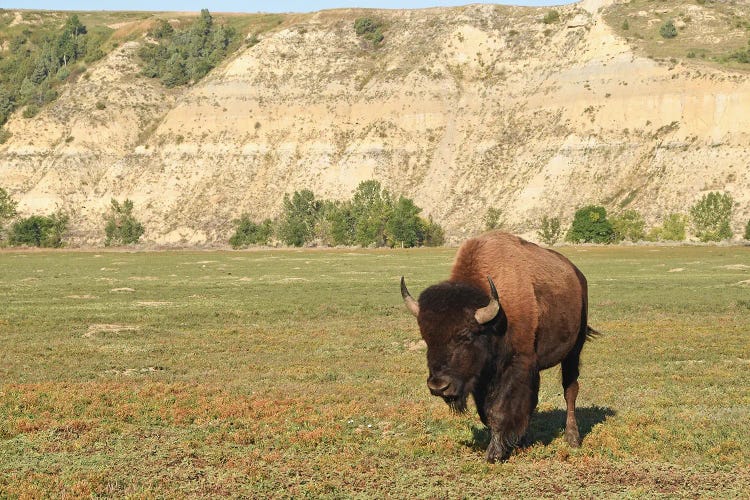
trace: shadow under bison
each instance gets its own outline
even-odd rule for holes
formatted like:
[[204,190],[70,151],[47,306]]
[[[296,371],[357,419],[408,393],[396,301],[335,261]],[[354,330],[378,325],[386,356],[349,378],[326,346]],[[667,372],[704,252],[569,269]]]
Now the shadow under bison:
[[[527,447],[539,443],[548,445],[555,439],[561,436],[565,430],[566,412],[563,408],[553,410],[535,411],[530,423],[528,432],[520,447]],[[585,438],[594,426],[605,421],[617,413],[610,408],[606,407],[590,406],[592,407],[577,407],[576,413],[582,445],[585,446]],[[490,439],[490,431],[487,427],[472,426],[472,438],[461,442],[476,451],[484,451],[488,446]]]

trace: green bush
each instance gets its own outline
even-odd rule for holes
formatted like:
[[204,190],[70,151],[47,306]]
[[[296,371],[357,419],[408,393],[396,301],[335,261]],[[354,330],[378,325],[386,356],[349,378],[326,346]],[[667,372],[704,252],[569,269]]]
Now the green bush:
[[645,221],[641,215],[636,210],[626,210],[620,214],[611,218],[611,222],[613,230],[613,241],[620,241],[627,240],[632,242],[636,242],[644,239],[646,235],[645,230]]
[[362,17],[355,20],[354,27],[356,34],[376,46],[382,42],[384,38],[382,31],[382,22],[368,17]]
[[537,235],[542,242],[547,245],[550,246],[554,245],[559,239],[561,235],[561,223],[559,217],[554,217],[550,218],[545,215],[541,220],[541,224],[539,230],[537,231]]
[[487,231],[499,229],[504,225],[504,221],[502,217],[502,211],[499,209],[493,207],[489,207],[483,219],[484,225],[484,229]]
[[120,245],[125,245],[137,243],[145,231],[144,226],[133,216],[134,203],[127,198],[121,205],[114,197],[111,201],[110,211],[105,217],[106,222],[105,227],[105,246]]
[[702,197],[697,203],[690,208],[690,214],[695,235],[703,242],[718,241],[731,238],[733,235],[730,225],[734,202],[732,197],[728,193],[710,192]]
[[549,10],[545,15],[543,19],[543,23],[545,24],[549,24],[556,23],[560,18],[559,12],[555,10]]
[[666,39],[670,39],[676,37],[678,33],[673,21],[670,19],[663,24],[660,28],[660,35]]
[[41,216],[35,215],[16,221],[12,226],[10,231],[9,242],[11,246],[30,246],[50,248],[59,248],[63,246],[62,238],[67,226],[69,218],[66,214],[62,212],[48,216]]
[[273,233],[273,225],[271,219],[265,219],[262,223],[257,224],[250,220],[248,215],[243,214],[240,219],[233,221],[236,227],[235,232],[230,238],[229,242],[232,247],[236,249],[253,245],[267,245]]
[[594,243],[612,243],[614,232],[611,224],[607,218],[606,210],[603,206],[589,205],[576,211],[570,228],[566,235],[566,240],[573,243],[591,242]]
[[746,240],[750,240],[750,221],[749,219],[745,227],[744,235],[744,239]]
[[685,241],[686,235],[687,218],[684,214],[674,213],[670,213],[664,220],[661,227],[653,227],[649,232],[647,239],[651,241]]

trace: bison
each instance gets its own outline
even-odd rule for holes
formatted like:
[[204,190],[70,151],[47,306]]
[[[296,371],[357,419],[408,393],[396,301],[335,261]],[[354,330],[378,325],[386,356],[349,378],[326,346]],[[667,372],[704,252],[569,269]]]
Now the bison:
[[526,433],[531,415],[538,402],[539,371],[561,364],[564,395],[567,406],[565,437],[570,446],[580,447],[580,438],[575,413],[575,403],[578,392],[579,358],[586,339],[598,333],[587,325],[587,282],[583,274],[565,256],[507,233],[491,232],[464,242],[458,251],[449,279],[424,290],[417,301],[409,294],[402,276],[401,291],[406,307],[417,319],[421,335],[427,344],[428,388],[433,395],[441,397],[456,412],[465,412],[468,394],[472,394],[481,422],[489,427],[491,436],[485,457],[490,462],[506,459]]

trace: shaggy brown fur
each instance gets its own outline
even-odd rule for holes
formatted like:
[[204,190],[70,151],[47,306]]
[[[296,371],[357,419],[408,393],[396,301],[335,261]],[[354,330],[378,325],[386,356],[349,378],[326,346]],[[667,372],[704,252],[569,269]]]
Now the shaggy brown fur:
[[[473,395],[481,421],[492,430],[486,457],[489,462],[506,459],[526,432],[531,414],[538,403],[539,371],[561,363],[563,386],[567,409],[565,438],[571,446],[579,446],[580,441],[575,414],[575,401],[578,391],[578,370],[580,353],[587,336],[593,332],[587,325],[587,285],[585,277],[566,257],[507,233],[493,232],[466,241],[459,249],[449,279],[426,289],[415,303],[403,285],[402,292],[409,308],[417,317],[421,333],[428,346],[427,356],[429,371],[428,386],[433,394],[440,396],[456,411],[465,411],[468,394]],[[477,323],[475,312],[492,300],[488,277],[494,282],[499,294],[500,311],[493,319],[484,324]]]

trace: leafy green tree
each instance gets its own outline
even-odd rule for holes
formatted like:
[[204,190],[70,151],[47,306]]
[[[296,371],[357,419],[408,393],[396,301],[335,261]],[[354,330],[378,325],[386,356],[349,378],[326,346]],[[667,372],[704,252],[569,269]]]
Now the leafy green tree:
[[17,203],[7,192],[4,188],[0,187],[0,241],[2,238],[5,224],[17,214],[16,207],[17,207]]
[[718,241],[731,238],[733,234],[730,225],[734,201],[728,193],[710,192],[702,197],[698,202],[690,208],[690,214],[695,235],[703,242]]
[[413,247],[421,244],[424,238],[424,225],[423,220],[419,216],[421,209],[414,204],[413,200],[400,196],[390,212],[386,223],[385,232],[387,241],[393,246]]
[[559,217],[549,217],[544,215],[541,220],[540,227],[536,234],[544,244],[550,246],[554,245],[559,239],[561,235],[561,223]]
[[31,246],[51,248],[59,248],[63,246],[62,238],[66,229],[69,218],[63,211],[49,216],[45,216],[33,215],[27,218],[20,219],[13,224],[11,228],[9,240],[10,245],[15,246]]
[[746,240],[750,240],[750,221],[749,219],[745,227],[744,235],[744,239]]
[[427,219],[428,220],[422,219],[423,229],[423,243],[425,246],[434,247],[443,245],[445,242],[445,234],[444,230],[440,225],[433,221],[432,216]]
[[352,211],[355,221],[355,243],[364,246],[374,245],[379,246],[384,246],[387,240],[385,227],[394,205],[392,196],[387,190],[383,189],[378,181],[368,180],[360,183],[355,191],[352,200]]
[[575,213],[573,222],[566,236],[566,240],[573,243],[591,242],[596,243],[610,243],[613,239],[613,230],[612,225],[607,218],[606,210],[603,206],[589,205],[579,209]]
[[203,8],[198,19],[187,29],[176,31],[165,21],[160,21],[150,33],[157,42],[145,44],[138,52],[143,64],[142,74],[148,77],[160,79],[165,86],[170,87],[184,85],[192,81],[198,81],[223,60],[227,54],[230,46],[237,37],[237,33],[233,28],[216,24],[208,10]]
[[313,192],[309,190],[295,191],[290,198],[288,194],[284,196],[283,205],[283,210],[278,229],[278,236],[281,241],[288,245],[299,247],[311,241],[314,234],[314,229],[319,217],[322,204],[316,200]]
[[121,205],[114,197],[111,201],[110,211],[105,217],[106,222],[105,227],[105,246],[118,245],[125,245],[137,243],[145,230],[143,225],[137,220],[133,214],[134,204],[132,200],[126,198]]
[[645,221],[640,213],[634,210],[626,210],[620,214],[611,218],[611,222],[613,230],[613,241],[619,241],[628,240],[632,242],[636,242],[644,239],[646,235],[645,230]]
[[236,227],[235,232],[229,239],[230,244],[234,249],[245,247],[249,245],[266,245],[273,233],[273,222],[269,219],[265,219],[262,223],[258,224],[252,221],[247,214],[243,214],[240,219],[233,221]]
[[340,202],[326,202],[324,210],[324,217],[330,226],[330,244],[337,246],[342,245],[348,246],[355,244],[356,228],[356,221],[353,212],[351,200]]

